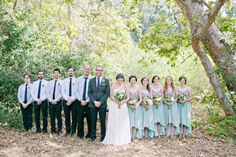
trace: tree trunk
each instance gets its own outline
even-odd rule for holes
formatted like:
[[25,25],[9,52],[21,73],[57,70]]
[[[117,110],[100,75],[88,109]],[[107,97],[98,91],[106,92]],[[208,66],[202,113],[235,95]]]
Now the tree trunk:
[[214,24],[213,26],[209,28],[209,29],[204,35],[200,36],[200,39],[206,48],[214,62],[216,64],[220,71],[225,81],[227,87],[229,91],[236,91],[236,58],[234,52],[231,52],[229,48],[227,47],[229,46],[225,41],[225,39],[221,38],[220,32],[216,26]]
[[206,72],[208,77],[209,77],[211,83],[216,92],[218,99],[223,108],[224,112],[225,112],[226,116],[235,116],[234,110],[233,110],[231,102],[229,100],[225,94],[224,90],[216,73],[207,55],[204,51],[200,46],[199,39],[192,37],[192,47],[194,51],[195,51],[199,58]]
[[[236,91],[236,61],[235,52],[231,51],[229,47],[230,47],[229,43],[227,43],[227,41],[216,25],[214,23],[203,33],[198,36],[200,40],[204,45],[211,57],[213,61],[217,66],[219,69],[229,91]],[[204,11],[203,5],[201,0],[176,0],[180,7],[186,16],[193,30],[190,30],[194,33],[199,32],[201,28],[208,19],[208,15],[205,10]]]
[[236,91],[236,84],[235,80],[236,74],[236,59],[233,53],[228,49],[224,39],[222,38],[222,34],[219,30],[214,23],[209,25],[209,27],[202,34],[201,31],[202,27],[205,27],[205,25],[208,21],[208,17],[206,12],[204,10],[203,5],[201,0],[175,0],[188,20],[190,25],[191,36],[192,40],[192,45],[193,49],[198,56],[204,68],[217,95],[218,99],[224,110],[226,115],[231,116],[229,115],[235,116],[235,113],[232,107],[232,104],[224,93],[224,89],[220,83],[219,79],[210,62],[206,54],[200,46],[200,41],[203,44],[216,66],[221,70],[221,74],[224,80],[229,91]]

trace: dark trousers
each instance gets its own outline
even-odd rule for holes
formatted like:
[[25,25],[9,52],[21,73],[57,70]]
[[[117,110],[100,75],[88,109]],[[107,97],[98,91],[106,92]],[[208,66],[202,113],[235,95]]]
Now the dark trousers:
[[103,140],[105,136],[106,131],[106,127],[105,123],[106,119],[106,108],[104,108],[98,107],[100,108],[94,107],[90,107],[91,123],[91,139],[95,139],[96,137],[96,130],[97,118],[97,114],[99,111],[99,115],[101,126],[101,140]]
[[86,117],[87,124],[88,128],[88,133],[86,134],[86,138],[90,138],[91,136],[91,125],[90,110],[88,106],[88,103],[86,106],[82,106],[80,102],[79,101],[78,110],[78,136],[79,138],[83,138],[84,136],[84,117]]
[[49,107],[50,117],[51,129],[51,133],[55,133],[55,119],[57,119],[58,133],[62,132],[62,118],[61,114],[62,108],[61,101],[58,101],[57,104],[53,104],[49,102]]
[[[65,119],[66,133],[67,135],[71,133],[72,135],[75,134],[77,126],[78,110],[78,101],[76,100],[69,106],[66,105],[67,101],[64,100],[63,102],[63,106],[65,115]],[[72,114],[72,127],[71,124],[71,112]]]
[[43,121],[43,131],[46,132],[47,132],[47,127],[48,123],[47,119],[48,115],[48,103],[46,99],[45,101],[44,101],[39,105],[37,105],[37,102],[34,102],[34,108],[35,118],[36,128],[37,132],[41,132],[40,119],[40,111],[42,111]]
[[28,108],[23,108],[23,107],[20,103],[20,105],[22,116],[24,129],[27,131],[32,128],[32,118],[33,108],[33,104],[30,104],[26,107]]

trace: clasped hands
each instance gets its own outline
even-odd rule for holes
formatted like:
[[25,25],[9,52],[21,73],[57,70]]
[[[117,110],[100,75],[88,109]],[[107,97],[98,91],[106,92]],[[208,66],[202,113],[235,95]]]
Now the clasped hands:
[[22,103],[24,102],[21,103],[24,109],[28,107],[29,104],[27,103]]
[[57,103],[57,101],[55,100],[51,100],[53,101],[49,101],[54,105],[58,104]]
[[101,102],[99,101],[94,101],[94,105],[97,107],[100,107],[101,106]]
[[82,106],[86,106],[88,102],[84,100],[80,100],[80,102]]
[[36,103],[37,101],[37,105],[41,105],[42,101],[41,99],[37,99]]

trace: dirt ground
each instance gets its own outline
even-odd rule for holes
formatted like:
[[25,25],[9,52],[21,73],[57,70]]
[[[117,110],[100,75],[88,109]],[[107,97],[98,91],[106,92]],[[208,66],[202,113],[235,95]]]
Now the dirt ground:
[[[127,157],[131,156],[140,157],[151,157],[164,156],[176,157],[181,156],[192,157],[207,157],[211,156],[230,157],[236,157],[236,144],[234,144],[232,140],[226,140],[216,139],[205,135],[198,130],[193,131],[192,137],[189,137],[184,140],[179,140],[177,137],[173,139],[162,137],[161,139],[143,140],[133,142],[128,145],[113,147],[115,146],[105,146],[100,143],[99,138],[95,142],[91,142],[87,140],[78,140],[77,137],[65,137],[64,135],[51,137],[49,134],[44,134],[28,133],[17,131],[12,129],[0,128],[0,157],[4,156],[13,157],[36,157],[40,156],[51,157],[58,157],[62,156],[69,157],[111,157],[116,156],[121,157]],[[204,112],[196,112],[197,108],[193,107],[193,112],[192,117],[195,118],[204,116]]]
[[207,137],[200,133],[195,132],[193,136],[184,140],[179,140],[178,138],[170,139],[164,137],[160,139],[144,140],[134,142],[128,145],[120,146],[116,147],[112,146],[105,146],[101,144],[98,140],[93,143],[87,140],[79,140],[75,137],[55,136],[50,138],[49,134],[41,134],[31,133],[17,132],[13,130],[9,130],[1,128],[0,131],[0,156],[19,157],[26,157],[30,156],[39,157],[37,156],[54,157],[62,156],[69,157],[94,157],[101,156],[105,157],[120,156],[128,157],[129,156],[141,157],[168,156],[174,156],[172,157],[182,156],[193,157],[197,156],[202,157],[206,156],[235,157],[236,155],[236,145],[230,140],[227,141],[223,140],[217,140],[213,138]]

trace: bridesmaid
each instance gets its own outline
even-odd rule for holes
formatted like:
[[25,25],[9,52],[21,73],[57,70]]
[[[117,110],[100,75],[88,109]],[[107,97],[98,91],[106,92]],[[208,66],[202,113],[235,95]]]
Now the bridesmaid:
[[142,123],[142,119],[141,108],[139,104],[141,103],[141,98],[139,96],[139,90],[137,86],[136,85],[137,81],[137,77],[132,75],[129,77],[129,81],[130,85],[128,89],[130,97],[130,99],[127,104],[128,104],[128,107],[130,123],[132,139],[133,142],[136,138],[141,138],[142,136],[142,129],[141,131]]
[[190,106],[190,102],[192,99],[192,90],[188,87],[186,86],[187,82],[187,80],[185,76],[181,76],[180,78],[179,76],[180,87],[177,88],[178,94],[178,103],[180,118],[180,138],[185,138],[186,135],[191,135],[191,117]]
[[151,106],[153,102],[152,101],[152,92],[149,85],[149,81],[147,77],[145,77],[141,79],[141,82],[142,86],[139,91],[140,96],[142,100],[141,104],[141,108],[143,117],[142,125],[142,129],[144,132],[144,139],[149,139],[149,137],[153,137],[155,132],[154,125],[153,110],[152,106]]
[[164,89],[164,97],[165,111],[166,129],[166,135],[168,138],[169,134],[169,129],[171,129],[171,135],[172,139],[174,137],[174,133],[178,133],[179,125],[179,118],[178,107],[176,101],[177,103],[177,98],[176,98],[178,94],[176,89],[175,88],[172,77],[171,76],[167,76],[165,80]]
[[154,120],[154,124],[157,131],[155,134],[160,138],[160,135],[163,135],[164,130],[165,126],[165,117],[164,113],[163,96],[163,89],[160,84],[160,77],[156,75],[157,76],[153,76],[152,81],[152,88],[153,100],[154,106],[153,104]]

